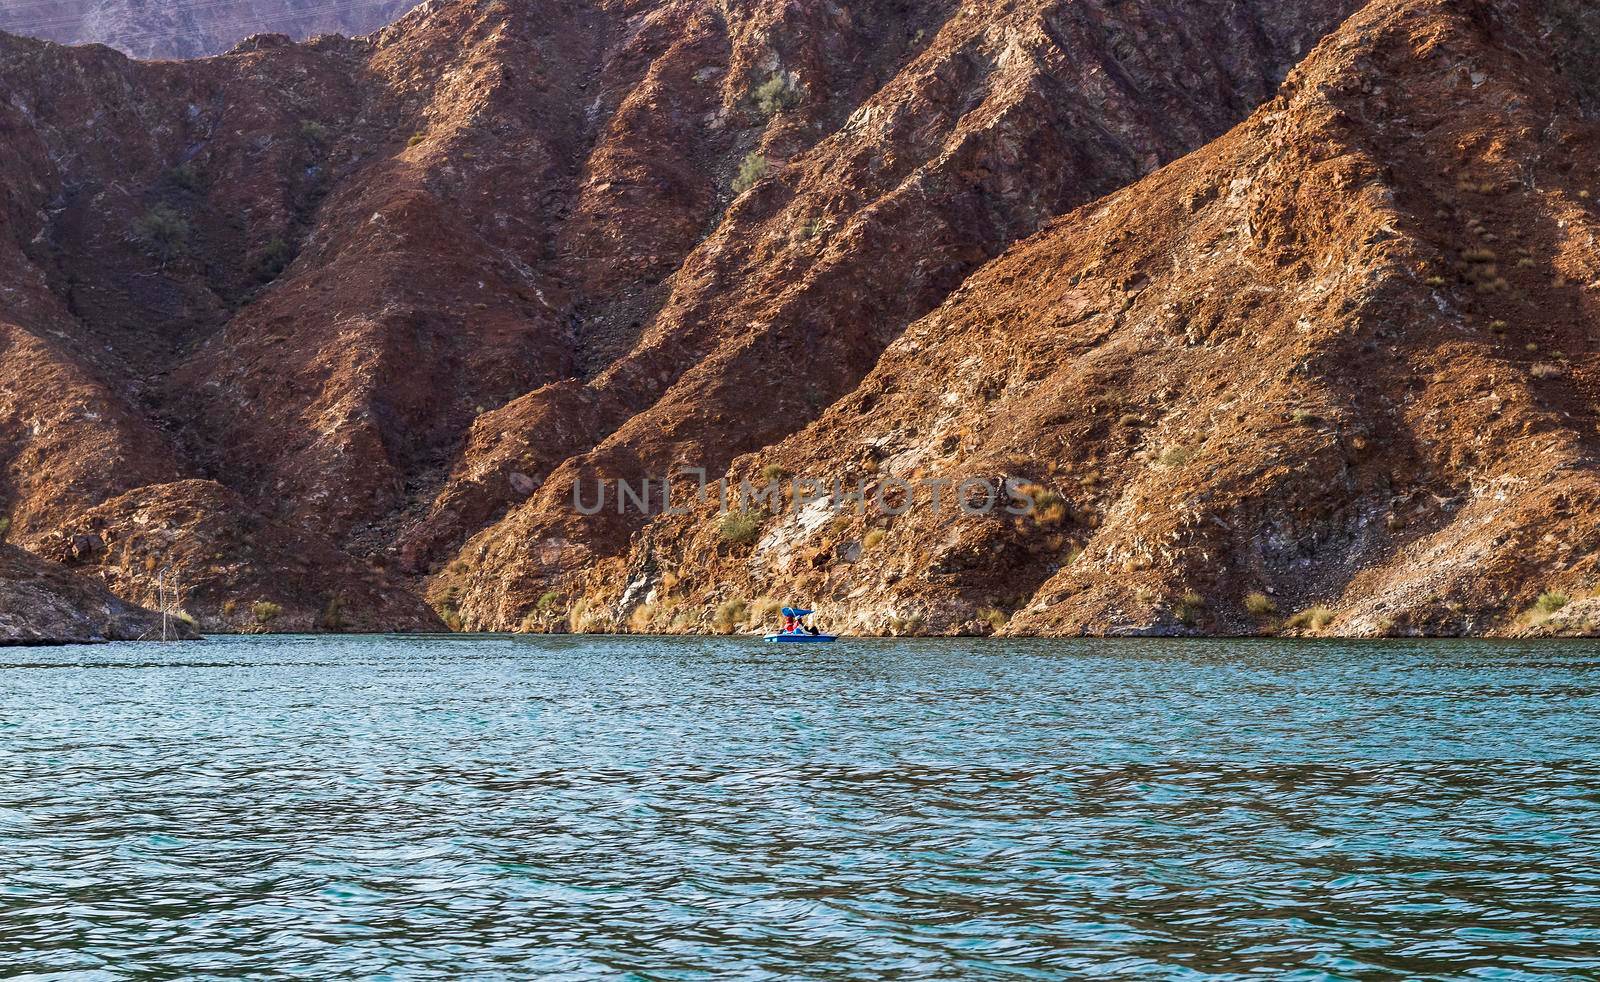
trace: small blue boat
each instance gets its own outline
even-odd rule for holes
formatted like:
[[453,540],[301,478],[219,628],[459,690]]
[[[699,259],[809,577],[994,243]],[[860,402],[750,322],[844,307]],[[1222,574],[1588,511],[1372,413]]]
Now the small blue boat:
[[766,635],[764,640],[768,643],[830,643],[837,640],[837,636],[818,633],[814,634],[804,628],[803,620],[815,613],[809,609],[783,607],[782,612],[783,617],[795,626],[793,630],[787,630],[774,634]]

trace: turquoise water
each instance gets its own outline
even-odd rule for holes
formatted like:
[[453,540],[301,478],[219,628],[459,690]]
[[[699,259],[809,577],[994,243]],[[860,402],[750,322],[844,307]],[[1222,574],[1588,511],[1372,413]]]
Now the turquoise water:
[[997,978],[1201,978],[1600,978],[1600,646],[1586,643],[860,642],[797,651],[738,640],[375,638],[224,639],[190,645],[0,650],[0,976],[146,977]]

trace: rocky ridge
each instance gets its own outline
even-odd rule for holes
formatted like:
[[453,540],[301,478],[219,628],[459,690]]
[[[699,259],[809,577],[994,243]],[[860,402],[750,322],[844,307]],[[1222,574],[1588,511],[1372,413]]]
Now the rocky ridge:
[[[902,624],[907,631],[1026,634],[1323,632],[1350,635],[1591,632],[1598,504],[1594,336],[1600,289],[1595,163],[1600,141],[1592,100],[1594,63],[1572,54],[1588,35],[1563,32],[1577,6],[1503,3],[1386,2],[1370,4],[1296,70],[1279,95],[1228,136],[1119,193],[1065,216],[974,275],[941,308],[908,328],[855,391],[794,437],[734,465],[747,478],[770,460],[809,476],[872,482],[875,474],[934,475],[998,487],[1007,479],[1027,484],[1045,505],[1032,518],[940,516],[923,506],[902,517],[798,514],[768,519],[752,545],[730,545],[717,516],[659,520],[631,552],[628,575],[589,580],[637,626],[671,625],[683,609],[766,610],[772,597],[820,597],[846,631]],[[684,580],[655,573],[686,568],[710,571]]]

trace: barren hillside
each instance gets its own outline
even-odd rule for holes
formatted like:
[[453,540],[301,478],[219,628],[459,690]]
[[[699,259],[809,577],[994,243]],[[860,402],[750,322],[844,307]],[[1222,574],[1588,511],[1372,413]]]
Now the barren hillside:
[[[622,565],[587,574],[588,606],[646,628],[705,623],[715,607],[761,609],[760,597],[815,597],[845,629],[1033,633],[1328,631],[1354,635],[1589,630],[1599,530],[1594,341],[1600,299],[1593,63],[1575,50],[1570,6],[1405,1],[1373,3],[1316,51],[1273,100],[1228,136],[1113,196],[1067,215],[971,277],[941,308],[909,327],[859,386],[810,427],[735,464],[734,474],[755,479],[762,465],[872,487],[888,475],[979,479],[969,498],[1013,479],[1048,504],[1031,517],[938,515],[930,508],[838,518],[821,510],[767,519],[752,545],[729,544],[717,517],[657,520]],[[1556,618],[1532,609],[1542,594],[1574,599]],[[486,569],[514,539],[487,541]]]
[[[519,628],[728,630],[773,598],[812,600],[853,631],[1276,631],[1303,609],[1302,626],[1355,633],[1527,631],[1521,612],[1545,591],[1587,592],[1594,256],[1595,13],[1565,0],[1070,3],[1063,0],[849,4],[688,0],[456,0],[429,3],[368,40],[259,38],[226,56],[195,62],[135,63],[113,52],[0,37],[0,449],[14,540],[148,602],[153,568],[176,564],[210,629]],[[720,516],[577,514],[575,482],[662,476],[686,465],[736,479],[781,471],[824,479],[974,478],[1031,485],[1048,507],[1025,521],[916,508],[904,515],[752,516],[757,528],[731,535]]]

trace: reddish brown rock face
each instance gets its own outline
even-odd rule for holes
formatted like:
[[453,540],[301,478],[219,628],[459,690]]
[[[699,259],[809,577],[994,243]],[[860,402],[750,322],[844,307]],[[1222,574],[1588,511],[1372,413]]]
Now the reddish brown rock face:
[[[767,162],[767,177],[733,202],[711,235],[684,258],[658,315],[634,346],[579,390],[566,385],[535,393],[478,424],[466,468],[458,468],[429,518],[407,533],[408,554],[433,560],[459,536],[458,515],[475,525],[504,513],[497,526],[466,545],[459,562],[484,572],[467,588],[469,623],[515,624],[529,595],[599,557],[623,555],[639,523],[574,517],[572,483],[583,475],[656,476],[681,463],[721,471],[737,454],[783,438],[851,390],[908,322],[932,308],[977,267],[1058,213],[1119,187],[1218,134],[1274,89],[1282,73],[1348,10],[1341,4],[1305,4],[1288,18],[1266,5],[1237,7],[1202,21],[1184,16],[1180,5],[1129,7],[1037,3],[968,7],[937,22],[913,21],[904,30],[918,46],[890,78],[842,117],[816,114],[808,95],[745,138],[751,156]],[[762,61],[762,73],[800,62],[819,66],[799,74],[823,93],[843,88],[828,75],[859,63],[784,51]],[[543,480],[542,490],[524,505],[509,491],[510,472]],[[1236,74],[1210,57],[1214,49],[1233,52]],[[788,25],[796,36],[822,38],[825,32]],[[527,437],[555,430],[554,446]],[[821,128],[827,134],[806,147],[806,135]],[[535,557],[560,556],[556,569]]]
[[[130,600],[149,593],[148,560],[181,562],[208,626],[254,630],[253,604],[281,606],[268,627],[425,628],[439,623],[420,597],[469,628],[710,629],[717,608],[803,597],[855,631],[1252,631],[1273,622],[1244,608],[1255,591],[1285,614],[1322,602],[1343,631],[1521,629],[1511,617],[1551,581],[1583,575],[1592,409],[1584,393],[1597,264],[1589,236],[1596,92],[1587,7],[1563,2],[1013,2],[873,4],[458,0],[428,4],[370,40],[272,41],[204,62],[139,64],[109,53],[0,38],[0,449],[14,540],[100,576]],[[773,463],[814,478],[930,475],[1023,480],[1050,490],[1050,514],[1023,522],[940,513],[765,520],[754,544],[725,541],[717,516],[577,515],[571,495],[579,479],[657,477],[683,464],[746,477]]]
[[[1593,608],[1543,621],[1523,615],[1546,588],[1586,596],[1593,579],[1597,527],[1593,342],[1600,271],[1593,183],[1600,135],[1581,95],[1596,76],[1571,74],[1570,37],[1548,32],[1548,5],[1374,3],[1318,49],[1269,104],[1229,135],[1124,191],[1065,216],[981,271],[891,345],[857,389],[793,437],[734,463],[736,477],[776,460],[798,474],[872,484],[886,474],[1029,481],[1057,502],[1031,519],[940,517],[924,505],[901,517],[769,518],[752,547],[727,544],[715,516],[657,520],[616,568],[583,581],[640,626],[658,625],[726,598],[805,597],[828,608],[841,629],[1074,634],[1325,630],[1351,634],[1593,630]],[[706,570],[664,584],[659,570]]]

